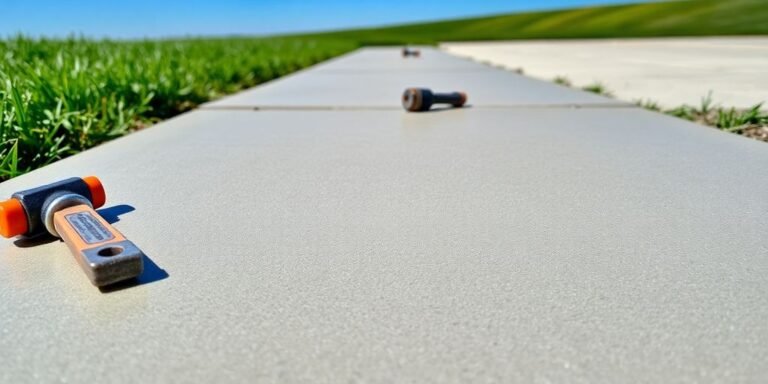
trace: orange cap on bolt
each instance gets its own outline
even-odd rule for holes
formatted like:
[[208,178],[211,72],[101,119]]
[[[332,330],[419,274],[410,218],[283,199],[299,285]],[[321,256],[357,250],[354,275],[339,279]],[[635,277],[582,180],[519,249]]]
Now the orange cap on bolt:
[[0,235],[6,238],[9,238],[21,235],[27,232],[28,228],[26,213],[22,205],[18,200],[12,198],[5,201],[0,202]]
[[106,194],[103,186],[101,182],[97,177],[93,176],[83,177],[83,180],[88,186],[90,190],[92,199],[93,208],[95,209],[100,207],[104,205],[106,201]]

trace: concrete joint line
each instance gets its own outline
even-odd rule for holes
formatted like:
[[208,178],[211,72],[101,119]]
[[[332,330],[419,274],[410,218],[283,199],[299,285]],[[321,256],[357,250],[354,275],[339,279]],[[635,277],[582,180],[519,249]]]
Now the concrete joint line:
[[[402,110],[402,107],[388,106],[265,106],[261,107],[245,106],[212,106],[199,108],[202,110],[211,111],[393,111]],[[507,109],[511,110],[534,109],[541,110],[552,109],[556,110],[567,109],[638,109],[636,105],[627,103],[625,104],[605,103],[607,104],[563,104],[541,105],[493,105],[471,106],[455,109],[480,110],[492,110]]]

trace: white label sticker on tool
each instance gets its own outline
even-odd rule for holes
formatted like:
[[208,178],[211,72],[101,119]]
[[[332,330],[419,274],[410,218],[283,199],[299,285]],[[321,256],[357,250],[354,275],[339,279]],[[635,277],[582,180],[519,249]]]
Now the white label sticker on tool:
[[76,231],[85,243],[92,244],[103,242],[114,238],[113,234],[104,227],[101,222],[88,212],[80,212],[71,214],[65,216],[66,219]]

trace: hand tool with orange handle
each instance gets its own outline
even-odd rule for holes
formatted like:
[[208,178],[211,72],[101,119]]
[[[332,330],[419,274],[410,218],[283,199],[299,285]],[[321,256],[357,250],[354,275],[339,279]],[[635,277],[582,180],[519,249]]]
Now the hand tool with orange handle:
[[83,178],[72,178],[31,189],[14,193],[10,199],[0,202],[0,235],[9,238],[17,236],[32,237],[47,233],[63,239],[92,283],[97,286],[103,286],[139,276],[143,270],[143,252],[115,229],[94,210],[104,205],[106,201],[106,195],[102,184],[98,178],[92,176]]
[[442,93],[433,93],[431,90],[422,88],[409,88],[404,91],[402,98],[402,106],[408,111],[415,112],[426,111],[430,109],[432,105],[442,103],[451,105],[455,107],[462,107],[466,102],[467,98],[466,94],[462,92]]

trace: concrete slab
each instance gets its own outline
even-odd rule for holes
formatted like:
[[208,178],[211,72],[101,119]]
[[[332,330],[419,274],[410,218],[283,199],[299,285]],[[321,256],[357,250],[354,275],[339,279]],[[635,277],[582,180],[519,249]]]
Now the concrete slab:
[[759,382],[768,375],[768,239],[768,201],[759,191],[768,190],[768,145],[638,109],[544,109],[467,109],[415,115],[389,111],[300,112],[200,111],[190,113],[1,184],[0,195],[67,176],[99,174],[107,187],[109,216],[121,214],[115,226],[142,248],[154,263],[143,284],[105,294],[92,287],[61,242],[30,246],[0,239],[0,352],[0,382],[100,381],[251,382],[621,382]]
[[622,106],[626,103],[540,81],[506,71],[479,65],[479,71],[447,72],[437,71],[433,72],[405,71],[360,72],[308,71],[285,77],[252,89],[205,104],[202,108],[241,108],[245,109],[266,108],[308,108],[341,109],[357,108],[402,109],[400,102],[403,91],[409,87],[426,87],[438,92],[463,91],[469,95],[468,104],[475,107],[563,106],[569,105],[586,106]]
[[401,48],[385,47],[370,47],[362,48],[344,56],[320,64],[312,67],[312,71],[347,72],[393,72],[414,71],[421,72],[425,71],[432,72],[456,72],[485,70],[488,66],[480,65],[475,61],[446,53],[432,47],[419,46],[414,48],[420,50],[421,56],[417,58],[402,59]]
[[511,68],[523,68],[527,75],[550,81],[559,76],[566,76],[578,87],[598,82],[603,84],[619,98],[628,101],[640,99],[656,101],[669,109],[685,104],[698,106],[703,98],[711,91],[715,101],[727,107],[749,108],[756,104],[768,101],[768,37],[719,37],[715,38],[682,38],[591,40],[448,43],[440,46],[448,52]]

